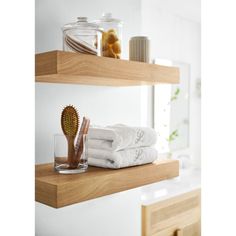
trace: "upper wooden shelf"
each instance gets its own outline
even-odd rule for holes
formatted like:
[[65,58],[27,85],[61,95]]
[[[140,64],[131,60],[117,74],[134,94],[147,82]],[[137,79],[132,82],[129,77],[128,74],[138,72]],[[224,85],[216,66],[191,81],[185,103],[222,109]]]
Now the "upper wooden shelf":
[[153,85],[159,83],[179,83],[179,69],[175,67],[171,67],[132,61],[115,59],[95,56],[75,53],[62,51],[51,51],[43,53],[36,54],[35,63],[35,68],[36,82],[60,83],[79,84],[93,85],[110,86],[121,86],[144,85]]
[[36,165],[35,190],[35,195],[36,201],[40,202],[53,207],[58,208],[80,202],[100,197],[106,195],[123,191],[171,178],[175,177],[179,175],[179,162],[176,160],[166,160],[164,161],[158,161],[154,163],[140,166],[125,168],[117,170],[108,169],[92,167],[89,166],[88,171],[84,173],[73,175],[64,175],[56,173],[53,169],[53,164],[46,164]]

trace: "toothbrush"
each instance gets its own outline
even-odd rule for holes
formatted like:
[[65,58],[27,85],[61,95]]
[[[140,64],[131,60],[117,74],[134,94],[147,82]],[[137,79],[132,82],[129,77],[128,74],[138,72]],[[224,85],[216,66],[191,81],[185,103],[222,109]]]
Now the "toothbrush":
[[83,120],[79,133],[76,144],[75,153],[76,160],[79,162],[81,155],[83,152],[83,135],[88,133],[89,126],[90,124],[90,120],[88,118],[84,117],[83,116]]

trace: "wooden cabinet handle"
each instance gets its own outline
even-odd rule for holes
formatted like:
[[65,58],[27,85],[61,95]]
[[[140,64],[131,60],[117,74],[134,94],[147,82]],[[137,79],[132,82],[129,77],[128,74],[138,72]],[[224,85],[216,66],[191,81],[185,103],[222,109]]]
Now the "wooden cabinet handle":
[[184,236],[183,233],[183,229],[177,229],[175,235],[178,236]]

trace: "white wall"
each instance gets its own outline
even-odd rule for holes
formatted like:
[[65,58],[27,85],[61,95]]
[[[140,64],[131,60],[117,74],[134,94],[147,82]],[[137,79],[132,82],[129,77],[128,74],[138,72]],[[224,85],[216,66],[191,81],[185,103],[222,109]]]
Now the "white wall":
[[140,125],[140,103],[139,99],[140,95],[140,90],[135,87],[130,88],[114,87],[107,87],[85,86],[78,85],[50,84],[37,84],[36,87],[36,143],[36,162],[38,163],[53,162],[53,135],[57,133],[62,133],[60,125],[60,117],[63,106],[70,104],[74,104],[78,109],[81,115],[89,117],[94,124],[107,125],[115,123],[123,123],[131,125]]
[[[96,19],[105,11],[110,12],[124,21],[124,47],[126,51],[126,59],[128,54],[128,41],[131,36],[143,33],[149,35],[152,40],[152,57],[172,59],[185,62],[191,64],[191,113],[190,117],[191,127],[191,152],[199,158],[200,136],[200,101],[194,97],[194,79],[200,75],[200,25],[181,18],[167,12],[163,12],[160,8],[163,2],[151,0],[142,0],[142,10],[141,6],[141,0],[122,0],[118,1],[104,0],[36,0],[36,53],[61,48],[62,44],[60,27],[64,24],[73,21],[78,16],[87,16],[91,19]],[[127,88],[103,87],[57,84],[41,84],[37,83],[36,89],[36,163],[53,162],[53,134],[60,132],[60,113],[64,105],[73,104],[79,109],[81,116],[86,115],[91,118],[92,123],[104,125],[120,122],[130,125],[151,125],[152,103],[150,87],[135,87]],[[67,235],[64,230],[64,226],[71,230],[71,234],[87,236],[95,235],[132,236],[141,236],[141,216],[138,189],[129,191],[112,195],[57,210],[40,204],[36,204],[36,235],[51,235]],[[74,224],[69,220],[74,220]]]
[[[36,53],[62,48],[62,40],[61,27],[66,23],[74,21],[77,16],[88,16],[90,20],[97,19],[104,11],[113,13],[114,17],[121,18],[124,22],[124,56],[128,59],[128,42],[130,37],[141,34],[150,36],[151,42],[151,58],[162,58],[189,63],[191,67],[190,120],[190,147],[189,152],[193,157],[198,166],[200,162],[200,99],[196,97],[195,84],[196,78],[200,77],[200,23],[182,17],[177,15],[181,8],[174,10],[172,6],[173,1],[153,0],[127,0],[115,1],[101,0],[97,1],[89,0],[85,2],[81,0],[36,0]],[[129,125],[145,125],[152,126],[153,122],[152,115],[152,94],[150,86],[125,88],[100,87],[73,85],[36,84],[36,163],[40,163],[52,161],[53,151],[53,134],[60,132],[59,118],[62,107],[70,103],[78,107],[81,114],[89,116],[94,124],[102,124],[125,123]],[[184,10],[184,17],[189,15]]]
[[55,209],[36,202],[36,236],[141,236],[141,188],[136,188],[131,190],[110,195],[65,207]]
[[[173,7],[168,7],[166,2],[162,0],[143,0],[141,9],[142,11],[142,34],[150,36],[151,42],[151,58],[160,58],[183,62],[190,64],[191,75],[190,82],[190,146],[189,150],[185,150],[192,156],[194,163],[198,166],[200,166],[200,152],[201,148],[200,141],[200,119],[201,107],[200,100],[197,96],[196,91],[196,79],[200,77],[201,73],[200,62],[200,55],[201,47],[200,42],[201,26],[199,22],[190,20],[174,13]],[[149,113],[151,116],[151,102],[149,102]],[[168,4],[178,4],[174,1],[168,1]],[[146,92],[150,94],[150,89],[146,89]]]
[[89,21],[95,20],[100,18],[103,12],[111,12],[115,18],[118,18],[124,21],[124,31],[123,29],[124,41],[123,39],[125,58],[128,58],[128,41],[130,37],[140,34],[141,26],[141,0],[121,0],[117,1],[105,0],[49,0],[35,0],[35,11],[36,17],[35,21],[36,49],[36,53],[45,51],[62,49],[62,36],[61,27],[65,24],[71,22],[75,22],[78,16],[87,16]]
[[[36,83],[36,163],[53,162],[53,134],[61,132],[60,123],[60,113],[64,105],[73,104],[78,108],[81,115],[90,117],[93,124],[105,125],[117,123],[124,123],[128,125],[141,125],[141,87],[100,87],[80,85],[44,84]],[[49,0],[36,0],[36,53],[58,49],[62,49],[62,36],[61,27],[66,23],[75,21],[77,16],[86,16],[91,20],[100,18],[103,12],[112,12],[114,17],[121,18],[124,22],[124,35],[123,39],[125,51],[124,56],[128,58],[128,42],[130,37],[140,34],[141,28],[141,1],[137,0],[123,0],[117,1],[101,0],[97,1],[91,0]]]

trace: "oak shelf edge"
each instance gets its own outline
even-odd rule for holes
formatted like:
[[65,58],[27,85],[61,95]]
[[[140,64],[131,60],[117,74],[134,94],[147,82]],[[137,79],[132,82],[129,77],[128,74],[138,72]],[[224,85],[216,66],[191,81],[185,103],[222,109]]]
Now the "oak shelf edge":
[[76,53],[61,51],[49,51],[51,52],[40,53],[35,55],[35,82],[56,83],[81,84],[87,85],[110,86],[129,86],[152,85],[160,83],[168,83],[172,84],[179,83],[179,69],[175,67],[164,66],[155,64],[149,64],[147,63],[101,57]]
[[125,168],[117,170],[94,167],[89,167],[87,172],[75,175],[62,175],[54,172],[52,163],[36,165],[35,170],[36,174],[35,181],[35,197],[37,201],[53,207],[58,208],[81,202],[111,194],[123,191],[168,179],[179,176],[179,162],[176,160],[166,160],[162,161],[156,161],[155,163],[132,167]]

